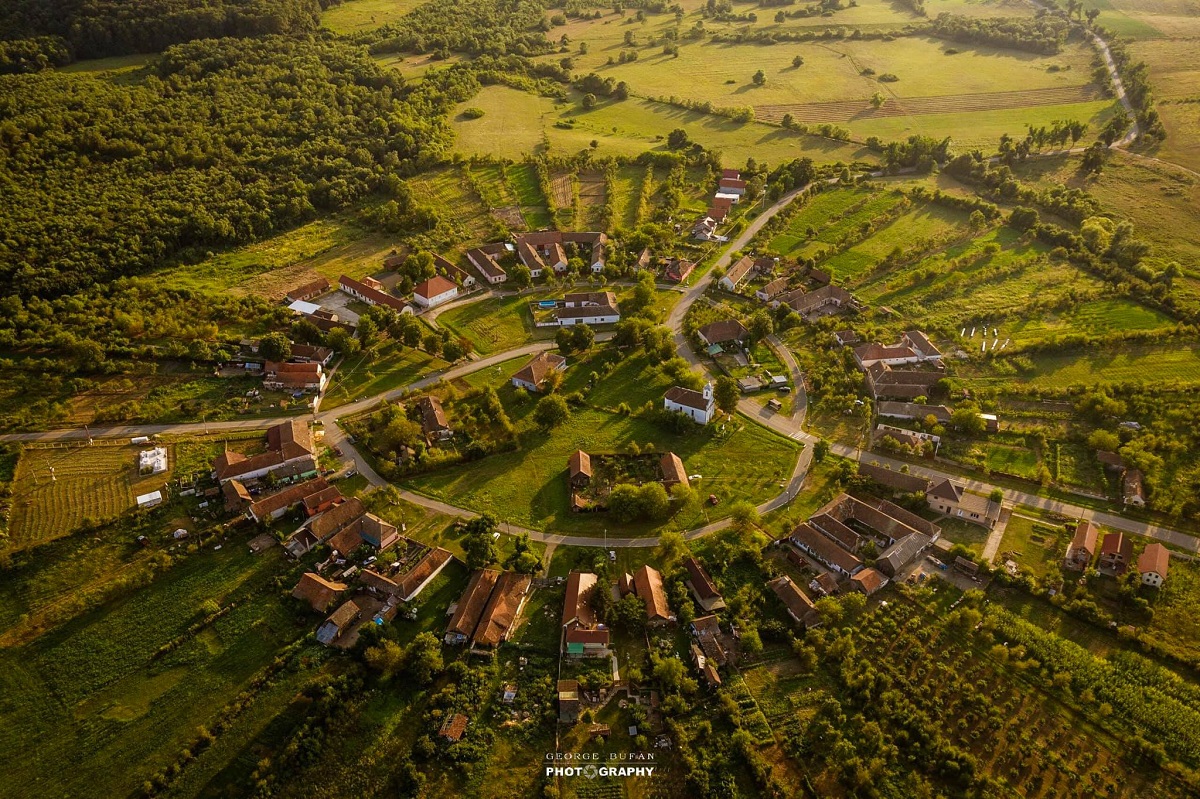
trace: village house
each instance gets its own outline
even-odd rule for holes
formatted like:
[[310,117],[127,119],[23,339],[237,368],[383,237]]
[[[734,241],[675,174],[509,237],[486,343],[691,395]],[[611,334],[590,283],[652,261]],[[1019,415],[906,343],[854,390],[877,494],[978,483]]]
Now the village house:
[[378,598],[389,599],[399,596],[400,590],[399,584],[390,578],[370,569],[364,569],[361,573],[361,581],[369,594]]
[[311,362],[319,364],[323,367],[328,367],[336,352],[331,348],[312,345],[291,343],[291,361],[300,363]]
[[329,538],[329,545],[344,557],[348,555],[364,544],[368,544],[377,550],[386,549],[399,540],[399,533],[396,527],[372,513],[365,513],[354,519]]
[[1141,508],[1145,507],[1146,501],[1146,496],[1144,488],[1144,479],[1142,471],[1138,469],[1128,469],[1122,479],[1122,499],[1123,505]]
[[440,547],[434,547],[425,553],[415,567],[402,575],[399,581],[400,598],[406,602],[410,602],[417,598],[423,591],[442,571],[453,558],[452,552]]
[[944,514],[983,526],[989,529],[993,528],[999,520],[1003,504],[966,491],[964,487],[946,478],[932,485],[926,495],[928,505],[931,509]]
[[890,401],[882,401],[876,404],[876,412],[878,416],[924,421],[931,416],[941,423],[948,423],[951,419],[951,410],[947,406]]
[[366,277],[359,281],[343,274],[339,279],[339,289],[343,292],[372,306],[381,306],[400,313],[411,313],[411,309],[405,301],[388,293],[383,283],[371,277]]
[[598,619],[591,604],[592,591],[603,590],[598,584],[598,577],[593,573],[572,571],[567,579],[562,618],[564,654],[576,657],[602,657],[609,655],[610,632]]
[[810,589],[822,596],[831,596],[839,593],[840,587],[836,576],[829,572],[820,571],[809,584]]
[[1075,532],[1064,559],[1064,568],[1077,571],[1084,571],[1090,566],[1096,554],[1096,545],[1099,529],[1089,520],[1080,520],[1076,525]]
[[1118,576],[1122,575],[1128,570],[1132,557],[1132,540],[1122,532],[1112,532],[1105,535],[1101,546],[1098,567],[1102,570],[1107,570]]
[[317,630],[316,637],[319,643],[328,646],[333,644],[340,639],[361,616],[361,609],[352,600],[348,600],[337,609]]
[[492,649],[506,640],[525,602],[532,579],[529,575],[512,572],[502,572],[492,569],[483,569],[475,572],[456,605],[445,635],[445,643],[452,645],[461,645],[470,642],[473,649]]
[[441,275],[452,281],[461,289],[471,289],[476,283],[476,279],[469,273],[442,256],[435,254],[433,257],[435,269]]
[[315,611],[324,613],[335,600],[337,595],[347,590],[348,586],[344,583],[329,581],[314,572],[305,572],[291,593],[293,597],[307,602]]
[[727,270],[726,274],[722,276],[718,283],[721,288],[731,293],[735,293],[738,287],[751,273],[755,266],[754,259],[749,256],[743,256]]
[[780,277],[773,280],[756,290],[755,295],[757,299],[763,302],[767,302],[782,294],[787,291],[788,285],[788,279],[785,277]]
[[868,343],[855,348],[853,352],[860,369],[865,370],[878,362],[890,366],[897,366],[935,361],[940,362],[943,355],[932,343],[923,332],[914,330],[903,333],[900,343],[893,345],[883,345],[876,343]]
[[672,258],[668,263],[664,272],[665,278],[670,281],[677,283],[683,283],[691,274],[695,268],[695,263],[691,261],[677,258]]
[[319,477],[296,484],[254,502],[247,508],[247,515],[256,522],[264,524],[281,517],[294,507],[303,503],[307,498],[332,488],[336,491],[336,487],[331,487],[324,478]]
[[847,329],[835,332],[834,337],[835,343],[839,346],[843,347],[858,343],[862,340],[855,331]]
[[1170,552],[1162,543],[1154,542],[1147,545],[1138,559],[1138,572],[1143,585],[1156,588],[1160,588],[1166,580],[1170,558]]
[[494,244],[468,250],[466,256],[469,262],[476,267],[485,283],[492,285],[498,285],[504,283],[507,279],[507,273],[497,260],[509,251],[505,244]]
[[913,561],[933,543],[933,539],[928,535],[918,532],[913,532],[897,540],[881,553],[876,560],[876,566],[881,572],[889,577],[895,578],[903,568]]
[[864,371],[864,383],[867,392],[872,399],[877,401],[884,397],[910,400],[930,394],[944,375],[944,367],[939,363],[934,363],[929,367],[921,369],[896,369],[883,363],[875,363]]
[[449,278],[439,275],[415,285],[413,292],[413,296],[415,303],[423,308],[431,308],[452,300],[458,295],[458,285]]
[[937,445],[941,437],[920,431],[906,429],[884,424],[878,424],[875,429],[873,440],[877,444],[883,439],[890,439],[919,453],[926,442]]
[[801,522],[792,532],[789,539],[794,546],[835,572],[849,577],[863,568],[864,564],[858,557],[837,544],[807,523]]
[[359,498],[352,497],[330,509],[307,520],[304,526],[320,543],[327,540],[341,529],[366,512],[365,506]]
[[330,290],[331,285],[328,279],[321,277],[293,289],[287,293],[286,298],[288,302],[307,302],[326,293]]
[[298,391],[308,393],[323,393],[327,384],[327,377],[321,364],[316,362],[296,363],[284,363],[267,361],[263,369],[263,388],[269,390]]
[[554,371],[562,372],[566,367],[566,359],[560,355],[549,352],[542,352],[537,355],[516,373],[512,376],[511,381],[513,385],[531,392],[539,393],[544,389],[548,375]]
[[633,575],[634,592],[645,604],[648,626],[662,626],[674,621],[675,617],[670,612],[661,573],[648,565],[643,565]]
[[[613,306],[570,306],[556,308],[553,313],[554,321],[549,324],[566,327],[578,324],[596,325],[613,324],[619,322],[621,318],[619,310]],[[547,326],[545,322],[538,326]]]
[[697,334],[704,346],[709,347],[733,343],[743,348],[749,337],[749,332],[741,322],[735,319],[727,319],[705,325],[697,329]]
[[227,512],[236,514],[244,512],[254,500],[253,496],[242,482],[235,479],[222,484],[221,488],[224,500],[224,507]]
[[275,425],[266,431],[267,446],[265,452],[249,457],[236,452],[226,451],[214,460],[213,478],[222,483],[236,478],[244,483],[274,473],[283,473],[302,477],[315,476],[317,471],[314,455],[315,450],[310,429],[305,420],[295,419]]
[[820,616],[813,603],[795,584],[789,576],[783,575],[768,582],[769,586],[784,605],[788,613],[796,623],[808,628],[818,625],[820,621]]
[[443,441],[453,437],[453,431],[448,423],[448,419],[440,400],[436,397],[427,395],[420,398],[417,402],[417,409],[421,416],[423,432],[428,442]]
[[683,561],[687,574],[685,584],[691,592],[699,605],[707,612],[711,613],[725,608],[726,604],[722,596],[701,564],[694,557],[690,556]]
[[471,640],[484,609],[500,575],[499,570],[489,569],[481,569],[474,572],[462,594],[457,602],[444,636],[445,643],[449,645],[462,645]]
[[590,484],[593,474],[590,455],[582,450],[578,450],[569,456],[568,467],[568,484],[574,490],[582,490]]
[[844,308],[859,309],[859,305],[851,293],[834,283],[807,292],[799,289],[778,295],[768,302],[771,307],[776,308],[781,304],[787,305],[804,319],[808,321],[839,312]]
[[699,241],[710,241],[719,240],[723,238],[715,234],[719,224],[712,218],[705,216],[698,220],[694,225],[691,231],[692,238]]
[[865,595],[870,596],[880,590],[888,584],[889,580],[882,572],[874,568],[866,568],[851,577],[851,582],[854,587]]
[[667,452],[660,458],[660,470],[664,487],[669,489],[676,485],[689,486],[689,479],[681,458],[673,452]]
[[746,192],[746,182],[738,178],[728,178],[722,177],[718,184],[718,195],[735,195],[739,197],[743,196]]
[[707,383],[702,392],[678,386],[673,387],[667,391],[664,397],[664,408],[669,411],[676,411],[686,415],[698,424],[706,425],[715,417],[716,409],[712,383]]
[[858,474],[881,486],[903,493],[919,493],[923,494],[929,489],[929,479],[920,476],[893,470],[879,465],[860,462],[858,466]]

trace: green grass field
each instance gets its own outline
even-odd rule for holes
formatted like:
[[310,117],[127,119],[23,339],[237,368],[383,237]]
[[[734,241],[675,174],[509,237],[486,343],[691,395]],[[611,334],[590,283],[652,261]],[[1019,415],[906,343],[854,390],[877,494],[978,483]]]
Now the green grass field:
[[434,371],[449,366],[448,362],[419,350],[410,348],[389,340],[369,353],[360,354],[344,360],[335,372],[335,378],[322,403],[322,409],[330,409],[362,397],[371,396],[398,388]]
[[[111,519],[134,509],[136,496],[162,488],[170,476],[170,471],[159,475],[142,477],[137,471],[137,453],[144,448],[130,445],[25,449],[19,461],[13,485],[13,499],[10,526],[11,547],[18,550],[71,534],[86,518],[95,521]],[[168,445],[168,456],[173,467],[174,449]]]
[[1195,385],[1200,383],[1200,345],[1181,341],[1171,345],[1132,345],[1116,350],[1077,352],[1061,352],[1030,355],[1033,370],[1002,377],[992,377],[970,373],[965,382],[984,385],[998,381],[1010,381],[1021,384],[1054,388],[1101,385],[1117,383],[1152,384],[1159,382],[1181,385]]
[[321,13],[321,25],[339,34],[345,34],[374,29],[398,20],[421,4],[421,0],[345,0],[339,4],[331,6]]
[[[480,511],[489,511],[501,519],[532,528],[598,535],[606,528],[614,535],[648,535],[660,529],[683,529],[721,517],[732,502],[745,499],[759,504],[779,492],[779,484],[790,476],[797,446],[741,419],[723,434],[713,425],[675,435],[638,418],[621,416],[595,410],[576,410],[566,424],[548,433],[531,430],[524,434],[522,449],[403,481],[406,487]],[[689,472],[704,475],[697,485],[702,494],[714,493],[723,501],[716,508],[679,514],[666,522],[622,525],[603,514],[571,514],[565,476],[568,456],[577,449],[597,453],[622,451],[634,443],[644,450],[649,443],[659,452],[674,451],[683,459]]]
[[554,292],[538,293],[528,295],[491,298],[450,309],[438,317],[438,325],[469,341],[476,352],[485,355],[514,348],[534,340],[553,338],[555,328],[535,328],[527,305],[540,297],[549,297]]

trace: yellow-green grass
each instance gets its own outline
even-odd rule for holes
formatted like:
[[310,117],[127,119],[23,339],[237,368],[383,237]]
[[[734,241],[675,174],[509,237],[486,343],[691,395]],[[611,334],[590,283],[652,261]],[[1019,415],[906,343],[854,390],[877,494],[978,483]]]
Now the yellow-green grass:
[[611,194],[610,203],[613,209],[613,225],[620,228],[633,229],[638,223],[637,215],[641,193],[647,176],[646,168],[638,166],[626,166],[619,169],[610,189]]
[[468,240],[461,243],[464,247],[474,243],[481,243],[489,238],[494,228],[494,221],[488,213],[480,198],[471,187],[458,167],[447,167],[423,173],[408,180],[414,196],[437,211],[441,215],[459,224],[468,233]]
[[1006,133],[1016,138],[1024,137],[1028,125],[1048,126],[1056,120],[1069,119],[1078,120],[1088,124],[1091,131],[1098,131],[1118,107],[1112,99],[1061,105],[1033,105],[1022,108],[973,112],[884,117],[844,123],[856,138],[875,136],[887,141],[907,138],[911,135],[928,135],[937,138],[949,136],[957,150],[981,149],[986,152],[994,152],[999,140]]
[[[1077,86],[1091,82],[1091,50],[1081,43],[1067,44],[1059,54],[1044,56],[1013,50],[957,45],[958,54],[947,56],[948,43],[926,37],[904,37],[889,41],[841,41],[831,44],[804,43],[784,46],[731,45],[708,42],[681,45],[678,59],[647,49],[636,62],[599,68],[600,75],[626,81],[637,95],[676,96],[732,107],[759,106],[868,99],[877,91],[900,98],[911,98]],[[755,86],[751,79],[759,68],[767,75],[765,85]],[[893,83],[882,83],[877,76],[892,72],[900,79]],[[799,69],[791,65],[796,54],[806,61]],[[874,69],[875,75],[861,75],[864,69]]]
[[1051,313],[1005,325],[1004,335],[1022,343],[1034,340],[1041,340],[1061,334],[1084,333],[1091,335],[1101,335],[1114,332],[1137,331],[1172,328],[1177,323],[1172,318],[1157,310],[1140,305],[1122,296],[1085,302],[1062,313]]
[[358,31],[374,29],[399,19],[423,3],[423,0],[345,0],[340,4],[331,6],[321,13],[321,25],[340,34],[353,33]]
[[1200,40],[1195,35],[1182,39],[1158,39],[1134,42],[1129,48],[1135,59],[1143,61],[1147,64],[1158,111],[1167,135],[1166,139],[1149,147],[1139,146],[1138,151],[1178,164],[1195,172],[1200,171],[1200,103],[1195,102],[1200,94]]
[[1016,561],[1021,569],[1042,576],[1058,573],[1070,536],[1061,525],[1037,520],[1015,513],[1010,517],[1000,544],[999,555],[1005,559],[1010,557]]
[[430,73],[440,70],[469,59],[454,55],[447,58],[438,58],[433,54],[398,54],[388,53],[372,56],[373,60],[382,68],[394,70],[407,80],[415,82],[419,82]]
[[842,189],[822,192],[805,202],[804,206],[791,217],[786,228],[765,245],[767,251],[779,255],[789,255],[801,248],[808,239],[808,228],[818,232],[830,223],[832,218],[841,216],[853,206],[867,199],[875,190],[871,186],[854,189]]
[[954,544],[958,544],[966,547],[976,554],[981,554],[989,532],[984,527],[966,522],[960,519],[945,518],[935,521],[942,529],[942,538]]
[[1184,306],[1200,306],[1200,222],[1195,209],[1200,206],[1200,179],[1170,165],[1159,164],[1120,153],[1111,158],[1097,177],[1085,178],[1079,175],[1079,158],[1048,158],[1026,163],[1018,169],[1019,176],[1039,187],[1061,186],[1084,189],[1094,196],[1105,209],[1134,223],[1138,236],[1151,242],[1153,248],[1148,261],[1156,266],[1175,260],[1182,267],[1184,279],[1175,281],[1173,291]]
[[1101,9],[1097,23],[1119,35],[1137,40],[1167,38],[1193,38],[1200,35],[1200,22],[1195,5],[1187,0],[1104,0],[1093,0],[1087,7]]
[[967,373],[967,383],[1015,382],[1028,385],[1054,388],[1127,383],[1194,385],[1200,384],[1200,345],[1191,342],[1179,341],[1173,344],[1157,345],[1126,345],[1120,350],[1107,349],[1102,351],[1039,353],[1028,356],[1034,368],[1018,372],[1015,376],[989,377],[984,374]]
[[479,190],[484,201],[490,206],[494,208],[520,205],[519,199],[507,180],[503,164],[485,164],[466,167]]
[[447,362],[417,349],[413,349],[393,341],[387,341],[368,352],[359,354],[343,361],[334,375],[333,382],[322,403],[322,409],[330,409],[354,400],[390,391],[410,383],[431,372],[448,366]]
[[1196,657],[1200,635],[1200,619],[1195,612],[1200,596],[1200,565],[1177,558],[1171,561],[1167,579],[1156,598],[1150,595],[1155,614],[1148,627],[1154,638],[1164,640],[1175,647],[1189,649],[1189,657]]
[[141,68],[151,62],[156,57],[151,54],[135,54],[133,55],[117,56],[105,58],[81,60],[59,68],[59,71],[66,73],[86,73],[109,72],[117,73],[128,72]]
[[469,341],[476,352],[485,355],[518,347],[532,340],[553,338],[555,328],[536,328],[528,308],[529,303],[538,299],[550,297],[552,292],[529,295],[492,298],[450,309],[438,316],[438,325]]
[[[458,136],[457,149],[465,154],[489,154],[514,160],[548,151],[568,155],[590,149],[595,140],[597,155],[636,156],[648,150],[665,150],[666,136],[676,128],[684,129],[692,139],[712,150],[720,151],[729,163],[743,163],[749,156],[772,164],[804,156],[823,162],[872,157],[869,152],[856,145],[799,134],[761,123],[737,123],[729,119],[644,100],[603,101],[592,110],[584,110],[577,102],[561,103],[504,86],[490,86],[460,106],[452,120]],[[469,120],[461,113],[472,106],[485,111],[483,118]],[[568,129],[554,126],[560,119],[574,122]]]
[[[474,510],[489,512],[503,520],[535,529],[598,535],[606,529],[613,535],[651,535],[663,529],[688,528],[725,515],[732,502],[745,499],[758,504],[777,494],[790,475],[799,446],[743,419],[727,424],[725,434],[716,423],[675,434],[642,419],[589,409],[574,411],[566,424],[549,432],[530,430],[523,435],[521,449],[403,481],[405,486]],[[689,473],[703,474],[696,487],[705,495],[716,494],[722,502],[716,507],[682,511],[666,522],[621,524],[606,514],[573,514],[569,509],[566,470],[568,456],[579,448],[592,453],[622,452],[635,443],[643,450],[651,443],[657,452],[673,451],[681,456]]]
[[392,238],[367,232],[346,215],[334,215],[275,235],[258,242],[216,254],[197,264],[174,268],[169,272],[172,286],[205,291],[231,291],[242,294],[253,294],[270,299],[282,299],[289,289],[323,276],[335,284],[342,273],[357,278],[380,270],[383,258],[396,246]]
[[[21,549],[70,534],[87,518],[98,521],[114,518],[135,508],[135,497],[162,488],[170,476],[169,472],[153,476],[140,476],[137,467],[137,455],[142,446],[106,446],[89,447],[29,448],[22,451],[14,481],[9,533],[12,548]],[[168,446],[168,457],[173,457],[172,448]]]
[[942,241],[960,231],[965,232],[960,224],[965,220],[962,212],[935,205],[927,205],[915,208],[901,215],[877,231],[870,237],[825,261],[821,267],[840,280],[852,280],[872,270],[897,247],[902,249],[922,240]]

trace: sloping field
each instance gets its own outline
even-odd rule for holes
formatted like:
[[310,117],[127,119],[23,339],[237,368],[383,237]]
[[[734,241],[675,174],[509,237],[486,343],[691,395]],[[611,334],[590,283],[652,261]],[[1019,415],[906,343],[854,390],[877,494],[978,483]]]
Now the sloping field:
[[1011,109],[1048,105],[1060,105],[1102,99],[1103,94],[1096,84],[1025,90],[904,98],[890,98],[878,109],[872,107],[868,100],[859,100],[762,106],[755,106],[755,118],[769,122],[779,122],[788,113],[798,122],[849,122],[854,120],[896,116],[942,114]]

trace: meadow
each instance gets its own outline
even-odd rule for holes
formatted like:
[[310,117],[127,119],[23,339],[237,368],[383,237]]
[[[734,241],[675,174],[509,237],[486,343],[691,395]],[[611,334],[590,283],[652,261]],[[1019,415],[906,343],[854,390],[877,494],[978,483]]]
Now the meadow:
[[377,395],[408,384],[434,371],[447,367],[448,362],[390,339],[374,347],[371,352],[358,354],[345,359],[338,367],[332,384],[321,405],[322,409],[330,409],[362,397]]
[[[660,529],[685,529],[725,515],[730,504],[743,499],[759,504],[778,493],[780,483],[789,479],[797,449],[796,445],[740,418],[721,426],[712,425],[676,435],[644,420],[591,409],[575,410],[565,425],[545,433],[531,429],[523,434],[521,449],[401,481],[405,487],[530,528],[594,535],[606,529],[614,535],[648,535]],[[634,445],[644,452],[650,445],[658,452],[673,451],[682,458],[689,473],[704,475],[695,485],[702,494],[716,494],[722,503],[715,508],[685,509],[663,523],[640,522],[626,525],[600,514],[571,514],[565,473],[569,455],[580,448],[591,453],[624,452]]]
[[421,0],[346,0],[335,5],[331,5],[321,13],[321,25],[339,34],[345,34],[374,29],[386,24],[396,21],[421,4]]
[[[15,550],[37,545],[73,533],[86,519],[92,523],[110,520],[135,508],[135,496],[165,487],[171,471],[155,476],[140,476],[137,467],[137,454],[143,447],[104,444],[94,446],[30,447],[23,450],[13,483],[13,504],[10,525],[10,545]],[[168,457],[173,461],[173,448],[168,444]]]

